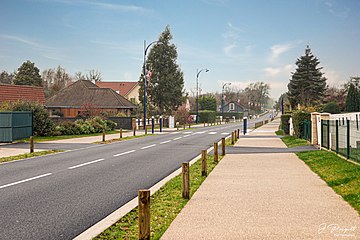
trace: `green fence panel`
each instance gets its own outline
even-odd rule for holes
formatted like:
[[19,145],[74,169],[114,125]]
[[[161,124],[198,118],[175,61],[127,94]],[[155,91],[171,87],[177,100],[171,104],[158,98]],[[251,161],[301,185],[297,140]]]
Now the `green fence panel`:
[[28,111],[24,111],[22,112],[0,112],[0,142],[10,142],[21,139],[30,137],[32,135],[33,125],[33,119],[32,112]]

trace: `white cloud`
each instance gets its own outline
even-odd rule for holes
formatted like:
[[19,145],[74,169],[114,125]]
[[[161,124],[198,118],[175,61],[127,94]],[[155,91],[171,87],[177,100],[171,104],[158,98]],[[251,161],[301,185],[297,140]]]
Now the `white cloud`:
[[338,87],[346,82],[346,79],[343,79],[338,72],[335,71],[330,69],[326,69],[326,73],[324,70],[324,75],[327,79],[327,84],[330,86]]
[[294,68],[294,66],[290,64],[287,64],[287,65],[280,67],[277,68],[273,67],[267,67],[262,70],[265,72],[266,76],[272,77],[280,75],[290,75]]
[[229,45],[228,45],[224,47],[224,51],[225,55],[230,56],[231,56],[233,51],[236,47],[236,46],[235,44],[231,44]]
[[270,48],[271,52],[270,56],[268,58],[268,62],[272,63],[276,61],[280,56],[289,51],[295,47],[303,42],[304,41],[298,40],[296,41],[283,44],[278,44],[274,45]]

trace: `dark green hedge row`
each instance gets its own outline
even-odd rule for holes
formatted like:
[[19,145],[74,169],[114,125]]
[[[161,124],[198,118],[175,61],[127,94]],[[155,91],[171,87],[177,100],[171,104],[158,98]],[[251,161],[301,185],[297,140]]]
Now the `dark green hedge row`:
[[281,123],[280,127],[284,132],[284,133],[288,135],[289,133],[289,120],[291,116],[291,114],[284,114],[282,115],[281,116]]
[[308,112],[300,111],[297,111],[293,112],[291,116],[292,116],[292,120],[294,129],[294,133],[296,137],[301,138],[301,137],[303,134],[303,123],[305,120],[310,121],[311,119],[311,114]]

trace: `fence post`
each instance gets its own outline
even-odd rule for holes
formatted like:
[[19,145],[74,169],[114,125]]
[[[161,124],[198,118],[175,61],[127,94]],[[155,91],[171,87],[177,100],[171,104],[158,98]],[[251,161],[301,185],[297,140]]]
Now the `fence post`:
[[247,131],[247,117],[244,117],[243,120],[243,134],[245,135]]
[[231,143],[233,146],[235,141],[234,138],[234,132],[232,132],[231,139]]
[[218,161],[218,144],[216,141],[214,144],[214,162],[217,163]]
[[237,137],[239,140],[240,136],[240,129],[237,129]]
[[120,138],[124,137],[122,135],[122,128],[120,128]]
[[339,136],[339,120],[336,120],[336,134],[335,138],[336,142],[336,153],[339,153],[339,138],[338,140]]
[[29,139],[30,143],[30,153],[33,153],[34,151],[34,143],[33,136],[30,136],[30,141]]
[[207,176],[207,150],[202,150],[202,176]]
[[139,190],[138,193],[138,225],[139,229],[138,230],[138,234],[139,240],[150,240],[150,190]]
[[[133,130],[133,136],[136,136],[136,127],[134,127]],[[146,129],[146,128],[145,127],[145,129]]]
[[330,149],[330,120],[327,120],[327,149]]
[[325,120],[321,120],[321,135],[320,146],[320,150],[323,144],[323,127],[324,129],[323,125],[323,121]]
[[350,157],[350,120],[348,119],[346,120],[347,124],[347,152],[346,156],[348,160]]
[[102,136],[102,142],[105,142],[105,133],[106,133],[105,129],[103,129]]
[[225,138],[222,138],[222,156],[225,156]]
[[188,162],[184,162],[183,164],[182,162],[182,197],[185,199],[189,199],[190,195],[190,177],[189,164]]

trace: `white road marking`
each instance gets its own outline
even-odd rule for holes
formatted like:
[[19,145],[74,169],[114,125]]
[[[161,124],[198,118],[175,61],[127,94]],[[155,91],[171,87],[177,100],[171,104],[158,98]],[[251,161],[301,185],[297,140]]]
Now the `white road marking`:
[[150,148],[156,146],[156,144],[151,144],[153,145],[146,146],[141,148],[141,149],[145,149]]
[[186,137],[192,136],[189,134],[187,135],[182,136],[185,138]]
[[125,152],[114,155],[113,156],[115,157],[127,154],[137,151],[135,150],[131,150],[126,152]]
[[178,137],[176,138],[172,139],[175,141],[181,139],[183,137]]
[[203,131],[201,132],[196,132],[192,134],[202,134],[206,132]]
[[160,144],[165,144],[171,142],[173,140],[166,140],[168,141],[160,142]]
[[84,166],[98,162],[105,160],[103,159],[99,159],[92,161],[81,164],[67,168],[71,170],[72,169],[73,169]]
[[210,132],[207,134],[213,135],[217,134],[217,132]]
[[53,174],[51,173],[48,173],[41,175],[26,179],[12,183],[0,186],[0,189],[8,187],[19,184],[33,180],[34,180],[45,177]]
[[177,134],[181,132],[179,132],[173,132],[170,134]]
[[222,135],[228,135],[230,133],[224,132],[222,133],[220,134]]
[[189,134],[193,132],[191,131],[186,131],[188,132],[183,132],[183,134]]

